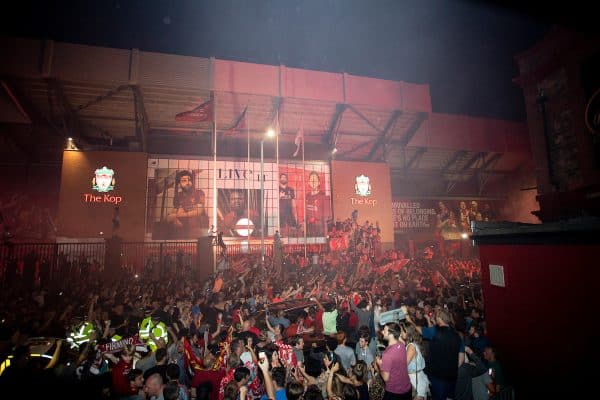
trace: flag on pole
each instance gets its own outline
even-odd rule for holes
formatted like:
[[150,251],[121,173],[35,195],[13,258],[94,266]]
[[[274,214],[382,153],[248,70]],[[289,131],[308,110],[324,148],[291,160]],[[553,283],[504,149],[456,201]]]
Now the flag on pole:
[[211,99],[201,104],[195,108],[191,110],[179,113],[175,115],[175,120],[181,122],[201,122],[212,121],[213,100]]
[[293,158],[297,156],[300,150],[301,144],[303,144],[304,138],[304,136],[303,121],[301,120],[299,129],[298,129],[294,142],[296,146],[296,149],[293,155]]
[[273,114],[273,119],[271,125],[271,127],[274,131],[276,137],[279,137],[280,132],[279,115],[279,111],[280,110],[276,109],[274,115]]
[[247,110],[248,106],[246,106],[243,111],[233,122],[230,128],[227,129],[224,133],[224,135],[230,135],[235,134],[236,130],[244,128],[245,122],[245,117]]
[[195,371],[203,370],[203,363],[201,359],[197,356],[195,354],[188,340],[184,337],[182,340],[184,347],[184,366],[188,369]]
[[275,121],[273,124],[273,126],[275,130],[275,134],[278,138],[281,133],[281,126],[279,126],[279,109],[277,109],[277,111],[275,114]]

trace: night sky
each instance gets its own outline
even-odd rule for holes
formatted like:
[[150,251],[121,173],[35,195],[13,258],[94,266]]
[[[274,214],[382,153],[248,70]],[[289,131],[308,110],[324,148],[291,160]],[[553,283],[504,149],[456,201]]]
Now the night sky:
[[434,112],[516,120],[525,120],[525,113],[521,90],[511,81],[518,73],[514,55],[530,47],[551,29],[550,18],[540,18],[529,10],[492,6],[490,2],[425,0],[412,1],[388,0],[221,0],[217,1],[97,0],[93,1],[57,2],[60,6],[29,1],[19,1],[15,13],[5,13],[1,30],[4,35],[53,39],[59,41],[187,55],[244,61],[267,64],[282,64],[286,66],[429,84]]

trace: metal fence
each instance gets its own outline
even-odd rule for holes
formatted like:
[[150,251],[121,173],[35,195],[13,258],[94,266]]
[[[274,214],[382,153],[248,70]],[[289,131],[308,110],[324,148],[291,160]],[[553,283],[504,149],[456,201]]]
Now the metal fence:
[[[231,243],[227,245],[226,255],[233,256],[243,254],[259,254],[261,250],[261,245],[257,243],[246,244],[242,243]],[[291,253],[304,253],[305,244],[284,244],[283,249],[284,253],[288,254]],[[309,255],[313,253],[320,253],[327,250],[327,244],[306,244],[306,250]],[[265,255],[269,257],[273,255],[273,244],[265,244]]]
[[[53,282],[91,278],[104,269],[107,252],[106,241],[87,243],[7,243],[0,245],[0,282],[4,284],[9,283],[16,279],[22,279],[32,284],[37,283],[47,284]],[[176,274],[183,269],[196,265],[199,257],[205,256],[202,251],[198,254],[199,244],[195,241],[179,242],[124,242],[120,244],[119,263],[122,269],[133,274],[150,273],[159,276],[172,273]],[[245,244],[239,243],[229,243],[226,252],[227,256],[235,256],[245,254],[259,254],[262,246],[256,243]],[[284,244],[284,253],[304,253],[304,244]],[[308,254],[319,253],[326,250],[326,244],[311,244],[306,246]],[[265,247],[265,255],[270,257],[273,253],[273,245],[269,242]]]
[[198,247],[198,243],[194,241],[188,241],[184,242],[124,242],[121,246],[120,263],[122,268],[134,273],[138,273],[147,272],[161,274],[159,273],[175,272],[179,269],[196,265],[198,256],[197,251]]
[[5,244],[0,247],[0,276],[3,283],[11,282],[15,279],[20,278],[28,282],[41,282],[45,284],[49,282],[88,276],[99,271],[104,267],[105,255],[105,245],[103,241],[94,243],[29,243]]

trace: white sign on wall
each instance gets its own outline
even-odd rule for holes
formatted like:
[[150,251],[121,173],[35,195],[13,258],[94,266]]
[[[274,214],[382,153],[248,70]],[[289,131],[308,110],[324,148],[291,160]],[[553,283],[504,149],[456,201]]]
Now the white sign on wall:
[[489,266],[490,278],[490,284],[495,286],[504,287],[505,287],[505,281],[504,270],[503,266],[490,264]]

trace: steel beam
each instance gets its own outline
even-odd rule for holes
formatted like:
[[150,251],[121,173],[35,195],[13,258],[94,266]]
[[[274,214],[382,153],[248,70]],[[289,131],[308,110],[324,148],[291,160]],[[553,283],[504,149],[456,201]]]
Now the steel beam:
[[329,147],[333,146],[337,143],[338,137],[337,137],[340,124],[341,124],[342,116],[344,112],[348,106],[345,104],[339,103],[336,104],[336,108],[335,112],[330,121],[326,135],[323,138],[323,143],[328,145]]
[[425,147],[420,147],[415,153],[405,167],[405,170],[412,168],[413,164],[417,162],[424,154],[427,150],[427,148]]
[[378,150],[385,142],[385,140],[388,134],[392,129],[394,125],[402,113],[403,112],[399,110],[395,110],[390,117],[387,122],[385,127],[376,140],[368,155],[368,160],[372,160],[374,156]]
[[407,130],[404,139],[402,139],[401,144],[404,147],[408,145],[422,124],[427,118],[428,113],[422,112],[418,112],[410,127]]
[[147,113],[144,104],[142,92],[140,87],[136,85],[132,85],[131,88],[134,98],[134,108],[136,127],[136,139],[141,143],[143,152],[146,152],[147,148],[147,141],[149,130],[149,123]]

